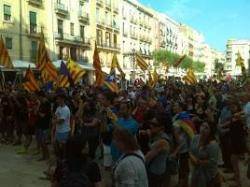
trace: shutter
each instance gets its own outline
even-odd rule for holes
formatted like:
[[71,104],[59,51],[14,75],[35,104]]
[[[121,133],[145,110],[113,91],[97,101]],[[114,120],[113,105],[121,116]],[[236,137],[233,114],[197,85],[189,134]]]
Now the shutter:
[[34,12],[30,12],[30,24],[35,25],[36,25],[36,13]]
[[11,7],[7,5],[4,5],[4,14],[11,15]]

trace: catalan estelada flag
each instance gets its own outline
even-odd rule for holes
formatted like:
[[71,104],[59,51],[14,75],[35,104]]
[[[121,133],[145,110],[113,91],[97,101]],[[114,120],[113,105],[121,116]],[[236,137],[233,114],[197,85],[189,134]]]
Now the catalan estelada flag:
[[87,72],[78,65],[80,64],[78,64],[72,60],[70,58],[67,64],[67,68],[70,74],[71,75],[67,78],[71,78],[68,80],[70,81],[74,84],[78,83],[81,79],[82,79],[83,75]]
[[186,55],[181,56],[175,63],[174,66],[176,69],[183,61],[186,57]]
[[[70,81],[72,81],[72,80],[70,73],[66,65],[62,60],[61,63],[59,73],[60,73],[59,78],[57,85],[59,87],[63,88],[68,87],[70,86]],[[72,84],[74,82],[71,83]]]
[[32,92],[39,91],[40,89],[37,82],[31,69],[30,70],[30,66],[26,71],[25,78],[25,82],[23,84],[24,89],[28,91],[28,92]]
[[154,68],[153,77],[154,81],[154,85],[156,85],[159,80],[159,76],[156,70],[156,68]]
[[118,93],[119,91],[119,87],[115,79],[112,75],[111,75],[107,76],[107,77],[104,82],[104,85],[111,91],[115,93]]
[[58,78],[57,70],[50,59],[45,45],[44,35],[42,31],[41,36],[41,37],[38,49],[37,60],[36,64],[38,69],[40,70],[41,74],[41,75],[43,82],[47,82],[52,81],[56,82]]
[[96,82],[95,83],[96,86],[102,86],[104,83],[104,75],[101,68],[101,64],[98,51],[97,48],[96,42],[95,44],[95,48],[93,58],[93,65],[95,69]]
[[5,67],[8,68],[14,68],[13,63],[12,65],[11,59],[8,52],[7,48],[6,48],[1,34],[0,41],[0,65]]
[[188,69],[187,72],[186,76],[183,77],[183,80],[188,84],[192,85],[197,83],[197,80],[195,75],[192,69]]
[[141,70],[145,71],[146,70],[147,70],[149,65],[148,65],[144,59],[138,54],[136,54],[135,57],[137,65],[141,68]]

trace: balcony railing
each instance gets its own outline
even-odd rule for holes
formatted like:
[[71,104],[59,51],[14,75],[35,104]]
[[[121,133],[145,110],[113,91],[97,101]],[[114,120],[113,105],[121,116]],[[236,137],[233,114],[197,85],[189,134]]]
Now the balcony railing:
[[63,33],[55,33],[55,39],[61,42],[73,44],[78,45],[90,45],[90,39],[85,37],[77,36],[73,36],[69,34]]
[[33,37],[37,37],[38,39],[41,35],[41,27],[36,24],[30,24],[28,31],[27,29],[28,36]]
[[103,0],[97,0],[96,3],[97,5],[102,6],[103,6],[104,2],[103,4]]
[[119,7],[115,5],[113,9],[113,10],[115,13],[119,13]]
[[85,12],[81,12],[81,10],[78,15],[79,21],[86,23],[89,23],[89,14]]
[[55,9],[56,13],[64,16],[67,16],[69,12],[67,6],[63,5],[65,4],[60,3],[56,3],[55,5]]
[[105,4],[106,9],[111,10],[111,3],[107,2]]
[[118,44],[108,43],[99,43],[98,42],[97,47],[110,50],[114,50],[119,51],[120,50],[120,46]]
[[37,6],[42,6],[43,3],[42,0],[27,0],[29,4],[31,4]]

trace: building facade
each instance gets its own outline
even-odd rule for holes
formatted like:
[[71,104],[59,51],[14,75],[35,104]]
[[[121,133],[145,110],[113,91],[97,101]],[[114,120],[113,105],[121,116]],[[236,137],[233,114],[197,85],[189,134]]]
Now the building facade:
[[122,53],[122,65],[124,69],[128,76],[132,76],[134,71],[140,71],[136,64],[134,59],[135,53],[139,53],[148,63],[152,65],[152,54],[155,48],[153,43],[155,30],[153,12],[149,9],[142,5],[136,1],[130,0],[122,0],[122,19],[121,23],[122,33],[122,45],[121,49]]
[[232,39],[227,41],[226,50],[226,59],[225,70],[229,71],[230,74],[234,76],[240,75],[241,73],[241,68],[238,66],[236,66],[236,60],[238,56],[238,52],[240,54],[244,61],[245,67],[248,68],[249,68],[249,62],[248,64],[250,57],[250,40],[238,40]]

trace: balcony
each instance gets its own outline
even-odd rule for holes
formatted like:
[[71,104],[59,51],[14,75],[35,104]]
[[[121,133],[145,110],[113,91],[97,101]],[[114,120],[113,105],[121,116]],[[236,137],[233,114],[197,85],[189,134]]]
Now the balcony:
[[115,5],[114,4],[113,12],[117,14],[119,13],[119,7]]
[[81,12],[81,10],[78,15],[79,21],[84,23],[89,24],[89,14],[85,12]]
[[67,16],[69,13],[68,9],[65,5],[60,3],[56,3],[55,5],[55,9],[56,13],[63,16]]
[[72,45],[74,45],[82,47],[90,47],[90,39],[85,37],[75,36],[70,35],[65,33],[54,33],[54,37],[57,43]]
[[118,44],[106,43],[101,43],[103,44],[100,43],[96,45],[98,46],[97,47],[100,49],[106,50],[109,51],[114,51],[119,52],[120,50],[120,46]]
[[113,23],[112,27],[115,31],[119,32],[120,30],[120,28],[117,24]]
[[88,2],[88,0],[79,0],[80,5],[84,5],[85,2]]
[[104,5],[103,0],[97,0],[96,3],[98,6],[103,7],[103,3]]
[[132,32],[131,31],[130,36],[132,39],[136,39],[137,40],[138,39],[138,35],[135,33]]
[[106,9],[110,11],[111,9],[111,4],[107,2],[105,4]]
[[40,38],[41,34],[41,27],[39,27],[39,26],[35,24],[31,24],[27,30],[27,33],[29,37],[38,38]]
[[43,3],[42,0],[27,0],[28,3],[35,6],[40,7],[41,7]]

